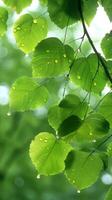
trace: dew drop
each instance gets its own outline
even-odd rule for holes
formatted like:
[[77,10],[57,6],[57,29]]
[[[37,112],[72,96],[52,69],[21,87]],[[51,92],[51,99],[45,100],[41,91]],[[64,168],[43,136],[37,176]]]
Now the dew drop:
[[47,53],[51,52],[49,51],[51,50],[46,50]]
[[37,177],[37,179],[40,179],[40,174],[38,174]]
[[9,112],[8,111],[7,116],[11,116],[11,112]]
[[43,141],[46,143],[49,141],[46,139]]
[[56,65],[58,62],[58,60],[55,60]]
[[94,86],[96,86],[96,82],[94,82]]
[[21,28],[19,26],[15,29],[17,30],[20,30]]
[[77,78],[80,80],[81,78],[78,74]]
[[93,143],[97,143],[96,142],[95,138],[94,140],[92,140]]
[[64,54],[63,57],[66,58],[66,54]]
[[82,191],[78,190],[77,189],[77,193],[80,193]]
[[94,134],[91,132],[88,134],[91,136]]
[[43,141],[43,139],[41,138],[38,140]]
[[47,62],[47,64],[50,64],[50,62]]
[[34,19],[33,22],[35,24],[37,24],[38,20],[36,19]]

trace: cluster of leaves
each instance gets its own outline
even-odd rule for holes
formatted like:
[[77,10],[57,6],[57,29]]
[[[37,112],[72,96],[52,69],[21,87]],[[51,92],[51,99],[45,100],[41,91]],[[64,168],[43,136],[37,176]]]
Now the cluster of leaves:
[[[88,26],[95,15],[99,3],[103,6],[110,20],[112,20],[112,11],[111,0],[104,0],[100,1],[96,0],[92,0],[92,6],[90,0],[53,0],[55,1],[49,0],[40,2],[47,7],[50,18],[59,28],[67,30],[69,26],[79,21],[83,24],[84,31],[80,46],[75,50],[65,41],[66,33],[64,37],[64,42],[55,37],[47,38],[48,26],[47,21],[42,15],[38,16],[28,13],[21,16],[19,18],[14,24],[13,31],[18,48],[26,54],[32,52],[32,77],[23,76],[17,79],[10,90],[10,111],[21,111],[34,110],[46,104],[49,100],[50,92],[46,86],[46,81],[49,81],[53,78],[64,77],[63,92],[62,97],[57,104],[51,107],[49,105],[48,116],[48,121],[50,125],[54,130],[54,133],[43,132],[38,134],[31,143],[30,148],[30,157],[37,170],[39,175],[54,175],[63,172],[70,183],[74,185],[79,190],[84,189],[94,184],[102,171],[105,170],[105,163],[112,154],[112,146],[110,142],[107,149],[102,151],[100,148],[111,136],[110,131],[112,127],[112,96],[111,89],[109,93],[102,98],[101,94],[106,85],[111,88],[112,80],[111,77],[112,52],[111,48],[112,42],[112,32],[106,34],[101,43],[101,47],[104,54],[103,58],[97,51],[87,31],[85,22]],[[27,6],[31,4],[31,0],[22,0],[18,1],[12,0],[3,0],[5,4],[18,12],[20,12]],[[2,37],[7,28],[8,13],[6,9],[1,7],[0,10],[0,34]],[[86,35],[94,52],[86,57],[83,55],[79,57],[79,52]],[[66,96],[66,91],[67,87],[71,82],[73,86],[78,86],[79,92],[82,88],[84,94],[82,97],[68,91]],[[91,101],[92,96],[96,97],[96,94],[101,99],[96,102],[94,107]],[[105,199],[108,200],[111,195],[111,189]],[[98,140],[98,145],[93,145]],[[89,174],[88,172],[93,172]]]

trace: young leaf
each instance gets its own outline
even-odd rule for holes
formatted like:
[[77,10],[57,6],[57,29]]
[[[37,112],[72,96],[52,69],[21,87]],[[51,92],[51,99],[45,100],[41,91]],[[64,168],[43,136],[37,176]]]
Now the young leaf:
[[107,193],[105,199],[106,200],[111,200],[112,198],[112,188],[111,186]]
[[110,20],[111,22],[112,20],[112,1],[110,0],[101,0],[102,5],[104,8]]
[[18,19],[14,25],[14,33],[16,40],[17,44],[22,51],[26,53],[28,53],[34,50],[34,49],[39,42],[46,37],[47,33],[47,24],[45,19],[41,17],[35,18],[33,18],[30,14],[26,14],[24,15],[23,15]]
[[48,11],[51,19],[55,24],[61,28],[63,28],[67,26],[69,23],[69,25],[74,23],[78,21],[79,19],[80,21],[80,16],[78,7],[79,1],[80,0],[74,0],[76,1],[72,0],[48,0]]
[[112,32],[108,33],[107,33],[103,39],[101,43],[101,47],[106,58],[108,59],[112,58],[112,47],[111,49],[112,45]]
[[[34,53],[32,63],[33,73],[33,77],[51,77],[58,76],[62,74],[66,73],[69,71],[69,67],[72,61],[70,56],[70,60],[69,58],[68,55],[68,51],[72,51],[70,47],[66,46],[63,45],[61,41],[57,38],[49,38],[40,42],[36,48]],[[69,55],[72,56],[73,56],[73,54]]]
[[91,54],[86,58],[80,58],[76,60],[75,61],[72,67],[70,75],[71,81],[78,85],[84,89],[90,92],[91,91],[97,93],[101,92],[104,87],[106,83],[106,80],[103,69],[99,66],[98,60],[96,56],[97,55]]
[[53,175],[57,174],[61,172],[65,169],[65,162],[64,162],[68,154],[73,148],[68,144],[61,140],[56,139],[52,134],[45,132],[41,132],[43,133],[38,134],[32,142],[30,146],[30,156],[33,163],[38,171],[39,174],[42,175]]
[[13,9],[17,11],[19,13],[26,7],[30,5],[32,1],[33,0],[1,0],[5,2],[4,3],[8,6],[9,6]]
[[4,35],[7,29],[7,22],[8,16],[8,12],[5,8],[1,7],[0,8],[0,37]]
[[92,7],[91,4],[91,0],[83,0],[83,8],[84,18],[87,24],[89,25],[94,17],[96,13],[98,5],[98,4],[97,0],[93,0],[92,3]]
[[105,119],[107,119],[110,124],[111,128],[112,126],[112,93],[108,93],[110,94],[107,94],[104,98],[102,102],[99,106],[98,108],[98,112],[102,114],[100,115],[103,115]]
[[[75,152],[71,152],[67,159],[66,164],[67,165],[66,167],[65,174],[70,183],[74,185],[78,190],[81,190],[86,188],[90,186],[95,183],[98,178],[99,175],[102,169],[103,165],[102,161],[99,156],[95,154],[88,157],[89,153],[80,151],[73,151]],[[88,173],[89,171],[89,175]]]
[[36,81],[31,78],[27,77],[22,77],[18,79],[17,79],[15,83],[13,85],[10,91],[10,105],[11,109],[18,111],[32,110],[43,105],[47,102],[48,98],[48,93],[47,89],[43,86],[39,85]]

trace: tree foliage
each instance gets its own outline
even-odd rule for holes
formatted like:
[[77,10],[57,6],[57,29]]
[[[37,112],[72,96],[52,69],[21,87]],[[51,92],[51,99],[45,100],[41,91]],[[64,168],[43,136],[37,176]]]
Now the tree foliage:
[[[81,190],[93,185],[105,169],[104,159],[102,157],[102,151],[101,147],[108,141],[108,147],[104,149],[104,155],[109,157],[112,156],[110,138],[111,138],[112,114],[112,100],[111,85],[112,83],[111,68],[108,63],[111,62],[112,56],[112,33],[107,33],[101,42],[102,54],[98,52],[91,37],[88,32],[87,25],[90,24],[96,13],[99,3],[103,6],[111,22],[112,19],[112,9],[111,0],[104,0],[100,1],[96,0],[91,1],[89,0],[49,0],[47,1],[41,1],[42,8],[46,7],[49,15],[50,23],[54,25],[55,23],[55,28],[64,29],[64,33],[63,38],[55,37],[46,37],[49,30],[48,18],[41,14],[29,13],[23,14],[16,20],[12,26],[14,35],[18,48],[26,54],[30,53],[31,57],[32,77],[26,76],[19,77],[13,84],[10,90],[10,100],[9,104],[10,112],[34,110],[44,105],[48,111],[48,121],[50,126],[52,127],[53,133],[44,132],[38,133],[36,137],[32,141],[30,147],[30,157],[39,175],[54,175],[59,173],[63,173],[71,184],[73,184],[77,190]],[[79,21],[83,28],[83,32],[79,46],[75,50],[66,39],[67,35],[67,30]],[[23,0],[19,1],[11,0],[3,0],[4,3],[19,13],[26,7],[31,4],[31,0]],[[3,36],[7,28],[8,13],[6,8],[0,7],[0,36]],[[59,97],[56,103],[52,98],[56,91],[52,81],[61,79],[60,88],[63,90],[60,99]],[[92,53],[88,55],[82,55],[81,50],[85,37],[87,38],[89,44],[90,44]],[[102,92],[106,85],[110,88],[110,92],[104,96]],[[112,193],[110,188],[105,200],[109,200]],[[70,85],[78,90],[77,94],[74,89],[71,91]],[[91,103],[95,97],[95,104]],[[83,91],[81,96],[78,91]],[[47,82],[51,85],[48,87]]]

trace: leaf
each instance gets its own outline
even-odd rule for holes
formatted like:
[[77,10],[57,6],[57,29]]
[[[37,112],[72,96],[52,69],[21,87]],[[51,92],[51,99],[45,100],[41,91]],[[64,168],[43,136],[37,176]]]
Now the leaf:
[[111,22],[112,20],[112,1],[110,0],[101,0],[102,5],[104,8],[110,20]]
[[80,16],[78,6],[79,0],[74,0],[76,1],[72,0],[48,0],[48,11],[51,19],[55,24],[61,28],[63,28],[67,26],[68,24],[70,25],[78,21],[79,19],[80,21]]
[[[58,76],[62,74],[66,73],[69,71],[69,67],[72,61],[70,56],[70,59],[69,59],[68,55],[68,51],[72,51],[70,47],[66,46],[63,45],[61,41],[57,38],[49,38],[40,42],[36,48],[34,53],[32,63],[33,73],[33,77],[53,77]],[[73,55],[72,53],[71,55]]]
[[83,13],[84,17],[84,18],[87,24],[89,25],[94,17],[96,13],[98,5],[98,4],[97,0],[93,0],[92,2],[92,6],[91,4],[91,0],[83,0],[83,11],[84,15]]
[[86,58],[80,58],[74,61],[74,63],[71,70],[70,77],[71,81],[78,85],[84,89],[90,92],[92,91],[93,92],[97,93],[101,92],[106,84],[106,78],[103,70],[102,67],[99,66],[98,60],[95,54],[91,54]]
[[70,94],[69,95],[65,95],[67,96],[60,102],[59,106],[57,106],[51,107],[48,113],[48,121],[51,126],[56,130],[58,130],[63,121],[72,115],[78,116],[77,117],[77,119],[81,118],[82,120],[84,116],[87,108],[87,104],[85,102],[81,102],[81,101],[78,96]]
[[22,51],[26,53],[28,53],[34,50],[34,49],[39,42],[46,37],[47,33],[47,24],[44,18],[40,17],[36,18],[33,18],[30,14],[26,14],[24,15],[23,15],[18,19],[14,25],[14,33],[16,40],[17,44]]
[[106,58],[108,59],[112,58],[112,47],[111,49],[112,45],[112,32],[108,33],[107,33],[104,38],[103,38],[101,43],[101,47]]
[[[88,158],[89,153],[80,151],[73,151],[75,152],[71,152],[67,159],[66,163],[67,167],[66,166],[65,174],[70,183],[74,185],[78,190],[81,190],[86,188],[90,186],[95,183],[98,178],[99,175],[102,169],[103,165],[102,161],[98,155],[97,154],[93,154],[89,157]],[[88,172],[90,172],[89,174],[88,176]]]
[[30,5],[32,1],[33,0],[3,0],[3,1],[6,5],[11,7],[11,8],[15,10],[19,13],[26,7]]
[[17,79],[13,85],[10,91],[10,105],[11,109],[18,111],[32,110],[43,105],[47,102],[48,98],[48,93],[47,89],[43,86],[39,85],[36,81],[31,78],[27,77],[22,77],[18,79]]
[[112,187],[110,187],[106,195],[105,200],[111,200],[112,198]]
[[97,110],[97,111],[103,115],[106,120],[108,120],[108,123],[109,121],[111,128],[112,126],[112,93],[110,93],[106,95],[99,106]]
[[108,133],[109,131],[109,123],[102,115],[98,114],[94,113],[96,114],[92,114],[88,116],[85,122],[86,123],[87,123],[90,128],[90,134],[96,136],[94,135],[101,137]]
[[2,37],[5,33],[7,29],[7,24],[8,16],[8,12],[5,8],[1,7],[0,8],[0,37]]
[[67,135],[77,130],[82,124],[82,120],[78,117],[74,115],[72,115],[70,116],[63,121],[60,126],[58,130],[59,137],[60,135],[62,137]]
[[30,146],[30,156],[33,163],[38,171],[39,174],[42,175],[53,175],[57,174],[61,172],[65,169],[65,162],[64,162],[68,154],[72,149],[72,147],[68,144],[61,140],[56,139],[52,134],[45,132],[38,134],[32,142]]

